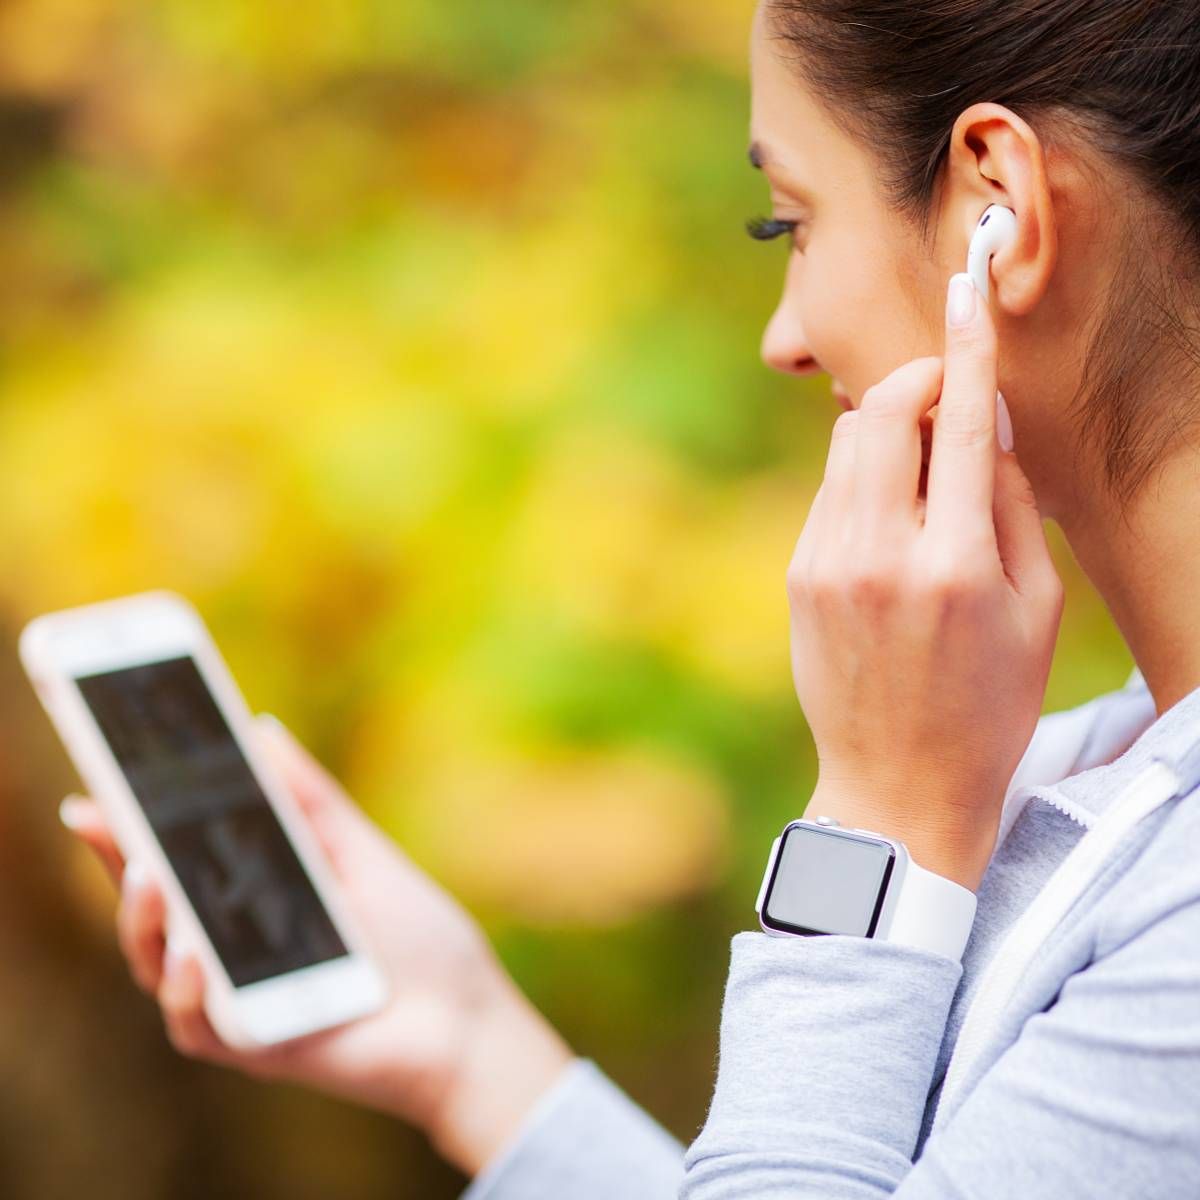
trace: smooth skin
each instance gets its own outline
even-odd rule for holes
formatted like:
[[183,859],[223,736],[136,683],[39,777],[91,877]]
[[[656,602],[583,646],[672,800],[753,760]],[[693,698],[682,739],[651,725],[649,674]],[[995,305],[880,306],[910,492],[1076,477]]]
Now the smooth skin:
[[[775,217],[802,221],[789,256],[784,290],[761,345],[768,366],[799,376],[828,371],[852,413],[834,423],[825,472],[787,571],[795,687],[818,748],[821,776],[808,810],[905,839],[918,863],[975,887],[991,852],[1003,791],[1039,713],[1063,597],[1040,534],[1043,517],[1057,521],[1115,617],[1161,713],[1200,683],[1200,640],[1193,599],[1199,594],[1200,451],[1181,452],[1162,464],[1153,486],[1121,511],[1105,495],[1102,464],[1073,446],[1070,403],[1080,382],[1089,323],[1120,259],[1121,207],[1133,187],[1090,157],[1080,141],[1051,145],[1014,112],[992,103],[971,105],[954,122],[931,252],[881,195],[872,158],[833,124],[771,42],[760,8],[751,33],[752,139],[759,146]],[[164,963],[162,902],[153,882],[131,867],[117,920],[134,978],[158,998],[170,1036],[181,1051],[263,1076],[296,1080],[389,1111],[424,1130],[439,1151],[470,1175],[487,1165],[570,1060],[571,1052],[504,972],[473,919],[362,817],[333,780],[290,738],[277,738],[272,747],[365,929],[374,933],[397,991],[385,1014],[266,1054],[241,1055],[219,1044],[202,1014],[203,979],[185,949]],[[1018,234],[991,262],[991,310],[980,305],[969,327],[951,330],[944,317],[948,279],[963,270],[974,223],[992,202],[1014,209]],[[70,798],[63,817],[119,876],[122,866],[94,803]],[[994,432],[997,384],[1011,411],[1016,453],[1000,452]]]

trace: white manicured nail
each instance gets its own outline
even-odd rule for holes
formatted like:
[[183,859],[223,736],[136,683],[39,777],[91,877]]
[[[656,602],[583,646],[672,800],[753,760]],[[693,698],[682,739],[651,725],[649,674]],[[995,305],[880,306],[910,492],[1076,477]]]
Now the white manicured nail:
[[126,896],[132,896],[145,887],[149,880],[149,874],[140,860],[130,860],[125,867],[122,879],[122,890]]
[[181,939],[175,933],[167,936],[165,948],[163,968],[165,976],[171,976],[175,974],[186,957],[186,951]]
[[948,288],[946,313],[948,324],[953,327],[960,327],[969,324],[975,315],[977,290],[970,275],[964,272],[952,276]]
[[62,824],[69,830],[76,833],[83,828],[80,818],[80,798],[74,795],[69,795],[61,801],[58,811],[59,818]]
[[996,403],[997,407],[996,420],[996,427],[999,444],[1004,451],[1012,452],[1014,443],[1011,419],[1007,405],[1001,393],[997,391]]

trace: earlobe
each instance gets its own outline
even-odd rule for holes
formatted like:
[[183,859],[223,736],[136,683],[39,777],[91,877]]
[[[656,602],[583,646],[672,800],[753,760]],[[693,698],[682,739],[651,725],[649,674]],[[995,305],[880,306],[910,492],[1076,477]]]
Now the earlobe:
[[964,216],[970,223],[966,230],[968,238],[987,203],[999,203],[1013,210],[1016,217],[1016,235],[1009,244],[997,251],[991,262],[991,280],[996,304],[1001,311],[1018,317],[1032,312],[1047,289],[1057,260],[1057,227],[1042,142],[1030,125],[1008,108],[990,102],[973,105],[960,114],[953,131],[949,151],[951,171],[970,192],[986,198],[982,208],[975,202]]

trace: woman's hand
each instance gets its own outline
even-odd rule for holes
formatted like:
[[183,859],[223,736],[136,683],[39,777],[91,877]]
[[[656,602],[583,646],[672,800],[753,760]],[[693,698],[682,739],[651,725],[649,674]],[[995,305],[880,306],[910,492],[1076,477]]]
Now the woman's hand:
[[[995,332],[990,313],[965,275],[974,310],[964,325],[946,325],[945,357],[919,358],[900,367],[864,394],[860,409],[840,415],[835,423],[825,473],[788,569],[793,677],[820,759],[818,785],[807,810],[904,840],[918,864],[976,889],[993,851],[1004,794],[1038,721],[1062,609],[1063,591],[1049,553],[1033,491],[1014,454],[1000,449],[996,434],[997,377]],[[926,489],[922,430],[931,428]]]
[[253,1076],[298,1082],[389,1112],[422,1129],[439,1152],[470,1176],[476,1174],[513,1134],[525,1114],[574,1055],[507,976],[478,924],[454,899],[412,863],[353,805],[330,775],[272,718],[259,718],[256,731],[287,782],[325,852],[347,900],[389,978],[391,997],[379,1013],[278,1046],[245,1052],[223,1044],[203,1010],[204,981],[199,961],[165,934],[163,895],[141,864],[124,865],[96,805],[72,796],[62,806],[63,821],[95,850],[123,887],[117,922],[119,940],[137,984],[158,1000],[171,1043],[183,1054],[239,1069]]

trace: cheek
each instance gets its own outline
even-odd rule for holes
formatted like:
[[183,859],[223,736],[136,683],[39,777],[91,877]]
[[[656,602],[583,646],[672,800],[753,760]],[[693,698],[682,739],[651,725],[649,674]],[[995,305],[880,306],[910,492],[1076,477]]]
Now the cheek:
[[884,256],[874,257],[858,245],[833,247],[809,256],[803,276],[797,282],[800,291],[797,300],[811,352],[826,370],[845,387],[857,407],[864,391],[903,363],[941,350],[926,348],[927,340],[916,327],[911,297],[897,283],[905,276],[873,266]]

